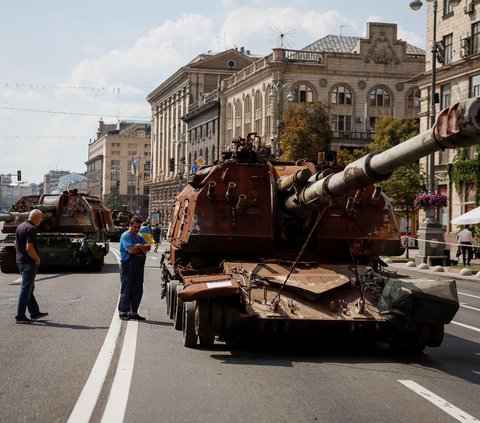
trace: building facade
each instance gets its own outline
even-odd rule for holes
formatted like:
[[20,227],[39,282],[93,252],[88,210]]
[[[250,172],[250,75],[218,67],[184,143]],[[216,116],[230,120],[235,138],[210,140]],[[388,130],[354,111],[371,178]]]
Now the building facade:
[[88,188],[89,193],[103,199],[105,196],[113,193],[115,197],[115,203],[119,208],[126,205],[129,210],[133,210],[143,218],[147,218],[148,210],[149,189],[144,180],[150,180],[151,160],[151,124],[146,122],[120,121],[116,124],[105,124],[100,120],[96,139],[89,143],[88,148],[87,172]]
[[[436,113],[460,101],[480,96],[480,2],[476,0],[468,0],[454,7],[446,0],[439,0],[436,16],[436,39],[438,50],[436,65]],[[449,169],[453,162],[455,157],[461,151],[448,149],[435,154],[435,191],[447,195],[448,199],[448,207],[439,211],[438,218],[446,232],[446,241],[454,241],[457,230],[456,225],[451,225],[450,220],[476,207],[475,199],[478,188],[473,179],[463,181],[458,192],[449,174]],[[419,82],[421,90],[421,130],[427,130],[430,125],[430,119],[432,76],[432,56],[427,54],[425,72]],[[427,2],[427,44],[433,42],[433,33],[434,11],[432,2]],[[466,159],[477,159],[476,147],[471,147],[463,152]],[[425,169],[429,172],[429,159],[422,160]]]
[[381,116],[388,115],[396,117],[417,117],[420,110],[420,91],[416,82],[408,82],[412,77],[424,71],[426,52],[397,38],[397,24],[379,23],[367,23],[367,34],[364,38],[329,35],[299,50],[274,49],[272,53],[222,82],[221,94],[220,149],[224,148],[237,136],[245,137],[249,132],[255,132],[268,144],[272,144],[272,150],[278,155],[282,128],[281,115],[285,109],[296,103],[320,101],[328,107],[332,137],[330,149],[337,150],[341,148],[359,148],[371,141],[377,119]]
[[[218,114],[210,114],[203,123],[188,121],[193,116],[188,114],[195,109],[207,110],[203,106],[211,101],[211,93],[218,89],[222,80],[254,62],[254,58],[244,48],[232,49],[216,54],[202,54],[180,69],[155,89],[147,98],[152,110],[152,136],[151,140],[152,162],[152,172],[150,182],[150,216],[156,215],[162,227],[168,226],[176,196],[182,188],[196,161],[202,156],[205,163],[210,163],[218,153]],[[187,115],[187,120],[181,119]]]
[[70,172],[69,171],[59,170],[52,170],[45,174],[44,176],[44,180],[43,187],[44,193],[48,194],[52,194],[56,192],[57,192],[57,188],[60,178],[66,175],[70,174]]

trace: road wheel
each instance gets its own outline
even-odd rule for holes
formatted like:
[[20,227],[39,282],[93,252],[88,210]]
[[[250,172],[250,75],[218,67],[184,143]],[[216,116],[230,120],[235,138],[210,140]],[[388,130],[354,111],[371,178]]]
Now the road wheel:
[[209,302],[204,300],[205,301],[198,301],[195,316],[196,331],[199,335],[199,342],[200,346],[207,347],[211,347],[214,343],[215,337],[211,329],[211,319],[212,315],[211,306]]
[[14,246],[6,246],[0,250],[0,268],[1,272],[6,273],[19,273],[18,267],[16,263],[16,251]]
[[165,295],[166,303],[166,313],[169,317],[170,314],[171,304],[171,299],[170,290],[171,290],[170,286],[170,282],[167,282],[166,285],[166,297]]
[[177,280],[171,280],[170,283],[170,293],[169,291],[170,299],[170,304],[169,315],[170,319],[173,319],[175,313],[177,301],[177,286],[178,288],[180,282]]
[[399,354],[414,355],[422,353],[426,346],[429,341],[431,332],[429,325],[420,325],[415,331],[411,332],[398,333],[389,341],[389,345],[392,351]]
[[183,343],[185,347],[192,348],[197,345],[197,336],[195,324],[195,318],[196,302],[195,301],[191,302],[187,302],[183,304],[183,316],[182,323],[183,339]]
[[427,344],[430,347],[438,347],[442,344],[444,335],[444,325],[442,324],[438,324],[436,325],[431,325],[431,334],[429,340]]
[[174,324],[174,328],[177,330],[182,330],[183,312],[183,304],[184,304],[182,300],[178,295],[182,290],[183,289],[183,285],[178,285],[176,289],[177,293],[175,310],[173,318]]

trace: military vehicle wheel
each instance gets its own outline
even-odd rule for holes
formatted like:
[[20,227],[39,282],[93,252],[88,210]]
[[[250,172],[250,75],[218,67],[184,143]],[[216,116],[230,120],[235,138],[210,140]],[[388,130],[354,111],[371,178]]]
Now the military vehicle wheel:
[[166,313],[169,317],[170,313],[170,309],[171,307],[170,300],[171,296],[170,295],[170,282],[167,282],[166,287],[166,293],[165,297],[166,303]]
[[431,328],[431,333],[429,341],[427,344],[430,347],[438,347],[442,344],[444,335],[444,326],[443,324],[440,324],[436,325],[432,325]]
[[210,303],[206,301],[198,301],[196,311],[195,317],[196,331],[199,335],[199,345],[205,347],[209,347],[213,345],[215,340],[215,337],[211,330],[211,316],[212,312]]
[[412,332],[403,333],[399,333],[389,341],[389,345],[392,351],[399,354],[413,355],[422,353],[427,345],[428,340],[430,336],[430,329],[428,325],[423,325],[416,330]]
[[18,267],[16,263],[16,251],[14,246],[8,246],[0,250],[0,268],[1,272],[6,273],[18,273],[19,271]]
[[176,308],[177,300],[177,286],[181,283],[177,280],[171,280],[169,286],[170,284],[170,303],[169,318],[173,320]]
[[196,302],[195,301],[191,302],[185,302],[183,305],[183,317],[182,322],[183,340],[183,344],[185,347],[192,348],[197,345],[197,336],[195,324],[195,320]]
[[183,287],[182,285],[177,285],[176,290],[177,294],[176,299],[176,304],[174,313],[173,317],[174,327],[177,330],[182,330],[183,314],[183,303],[182,299],[177,295],[182,291]]

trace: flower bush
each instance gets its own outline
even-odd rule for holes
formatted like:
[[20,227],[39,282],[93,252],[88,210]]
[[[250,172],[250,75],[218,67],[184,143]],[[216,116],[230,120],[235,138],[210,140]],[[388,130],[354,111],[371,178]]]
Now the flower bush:
[[446,207],[448,203],[447,197],[442,194],[418,194],[414,200],[413,205],[416,210],[422,209]]

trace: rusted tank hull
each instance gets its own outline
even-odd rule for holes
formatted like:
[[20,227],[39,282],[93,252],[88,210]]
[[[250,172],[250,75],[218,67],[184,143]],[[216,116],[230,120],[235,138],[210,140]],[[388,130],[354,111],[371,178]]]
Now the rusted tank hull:
[[[336,265],[319,266],[312,265],[296,269],[284,286],[284,282],[290,270],[288,264],[274,261],[264,263],[250,262],[224,262],[222,273],[213,274],[206,271],[195,275],[191,270],[178,274],[174,290],[168,290],[169,315],[175,320],[177,329],[183,329],[185,345],[191,347],[197,345],[211,345],[215,339],[226,341],[291,339],[315,342],[329,338],[345,339],[376,340],[389,343],[392,347],[408,352],[422,351],[426,346],[439,346],[443,337],[443,326],[451,321],[458,308],[455,281],[442,282],[401,277],[387,273],[376,273],[366,267],[358,268],[356,277],[348,266]],[[192,324],[195,329],[190,333],[184,333]],[[185,307],[192,308],[190,315],[186,312]],[[195,319],[189,325],[188,318]]]

